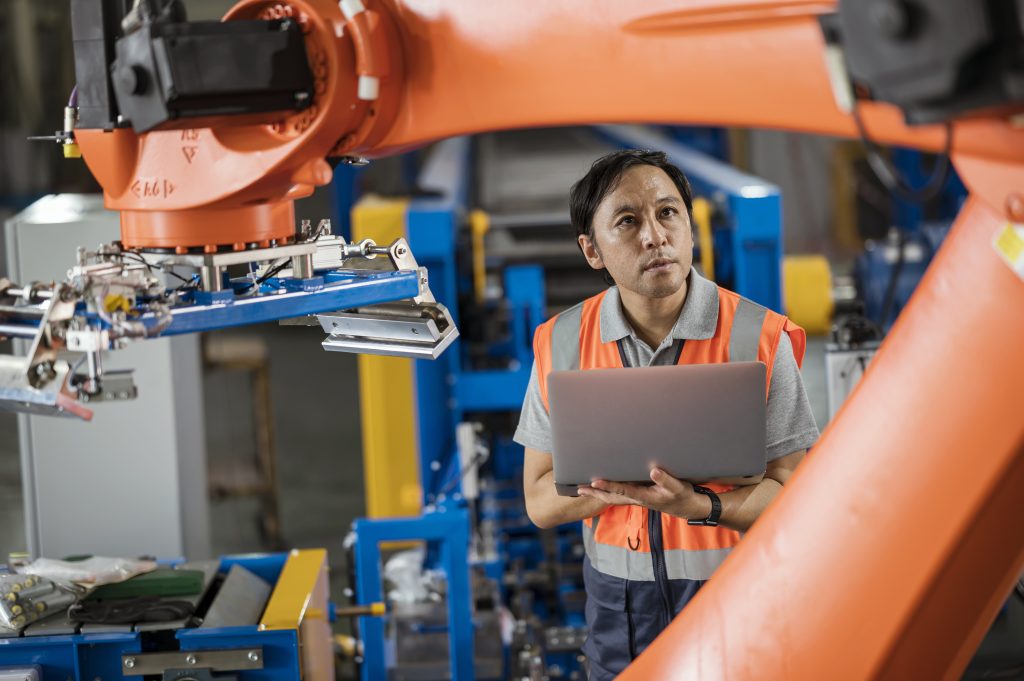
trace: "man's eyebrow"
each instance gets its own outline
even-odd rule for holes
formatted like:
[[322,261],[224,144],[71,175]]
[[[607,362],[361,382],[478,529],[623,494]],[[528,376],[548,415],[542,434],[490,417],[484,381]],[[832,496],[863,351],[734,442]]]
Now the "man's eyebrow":
[[659,203],[671,202],[672,203],[680,203],[680,201],[677,197],[673,196],[662,196],[656,201]]
[[637,212],[635,207],[630,204],[621,204],[614,210],[613,217],[617,216],[622,213],[627,212]]

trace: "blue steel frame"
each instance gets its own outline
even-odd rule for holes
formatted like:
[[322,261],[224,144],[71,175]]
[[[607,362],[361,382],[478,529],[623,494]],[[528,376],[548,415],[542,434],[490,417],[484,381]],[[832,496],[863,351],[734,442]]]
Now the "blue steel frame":
[[782,274],[783,234],[781,195],[778,186],[738,170],[727,163],[685,146],[649,128],[638,126],[597,126],[596,130],[601,136],[620,147],[661,150],[686,173],[695,194],[711,197],[730,225],[729,230],[715,230],[716,262],[716,278],[731,280],[735,292],[779,312],[783,312]]
[[[468,560],[469,532],[469,517],[465,508],[442,506],[417,518],[401,519],[358,519],[352,528],[356,538],[354,546],[357,602],[367,604],[384,600],[382,589],[380,543],[410,540],[425,540],[437,545],[440,563],[447,577],[449,655],[452,681],[469,681],[473,679],[474,647],[470,576]],[[384,620],[377,617],[360,617],[359,634],[364,647],[361,681],[374,681],[387,678],[387,667]]]
[[[262,286],[260,294],[251,297],[234,299],[231,291],[225,291],[227,297],[221,303],[184,305],[171,309],[172,321],[159,335],[168,336],[207,331],[388,302],[414,297],[419,293],[418,273],[411,271],[369,272],[354,270],[337,270],[326,272],[304,282],[315,282],[306,290],[292,290],[290,279],[271,279]],[[139,319],[148,326],[156,324],[156,317],[150,312]],[[89,312],[86,316],[94,325],[107,326],[94,314]]]
[[[545,294],[543,272],[540,266],[508,267],[504,275],[506,296],[511,309],[511,336],[507,353],[514,359],[509,370],[469,371],[458,340],[438,361],[414,361],[419,472],[423,490],[424,515],[409,519],[362,519],[355,521],[357,598],[361,604],[381,600],[382,571],[377,544],[382,541],[421,539],[441,543],[440,562],[448,577],[450,655],[456,680],[473,678],[472,609],[468,567],[469,516],[461,501],[460,473],[454,433],[467,412],[517,410],[522,405],[532,365],[532,338],[535,328],[544,321]],[[456,138],[440,142],[418,178],[418,186],[433,195],[413,200],[406,211],[406,235],[419,264],[426,267],[430,275],[430,287],[436,299],[447,306],[458,325],[459,284],[456,257],[458,232],[465,221],[471,179],[470,164],[471,141],[467,138]],[[384,624],[379,619],[362,618],[359,631],[364,647],[363,680],[384,678],[386,671]],[[451,487],[447,496],[440,490]]]
[[[127,632],[0,638],[0,668],[39,665],[43,681],[93,681],[97,679],[140,679],[121,675],[121,655],[143,653],[141,633]],[[301,681],[301,655],[297,630],[260,630],[258,625],[202,629],[180,629],[175,634],[182,651],[263,647],[264,669],[235,672],[241,681]],[[233,564],[240,564],[272,584],[276,583],[288,557],[287,553],[223,557],[219,569],[226,572]]]
[[[542,267],[537,266],[507,267],[504,276],[506,298],[512,310],[511,355],[514,359],[510,370],[472,371],[467,369],[462,345],[459,341],[442,357],[433,362],[415,361],[418,454],[424,506],[438,501],[439,491],[460,474],[454,436],[456,425],[464,419],[467,412],[519,410],[525,393],[533,360],[532,339],[534,330],[544,321],[546,297]],[[463,137],[441,142],[419,176],[418,186],[435,196],[413,200],[406,213],[407,239],[420,264],[426,266],[430,274],[430,285],[436,299],[447,306],[458,325],[457,233],[465,220],[472,177],[470,160],[471,140]]]

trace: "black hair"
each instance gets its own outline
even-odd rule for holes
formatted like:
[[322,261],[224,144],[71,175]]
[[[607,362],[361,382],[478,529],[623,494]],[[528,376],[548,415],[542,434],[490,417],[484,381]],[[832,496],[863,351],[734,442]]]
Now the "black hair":
[[586,235],[593,240],[593,218],[598,207],[607,194],[615,189],[624,173],[631,167],[646,165],[657,167],[667,174],[677,188],[684,203],[689,220],[692,226],[692,192],[688,181],[682,171],[668,160],[665,152],[632,149],[613,152],[597,159],[585,176],[575,183],[570,190],[570,219],[577,235]]

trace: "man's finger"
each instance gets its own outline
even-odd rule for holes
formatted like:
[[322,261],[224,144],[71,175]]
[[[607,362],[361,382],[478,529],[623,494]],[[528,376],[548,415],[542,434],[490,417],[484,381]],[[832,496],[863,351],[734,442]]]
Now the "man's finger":
[[580,490],[581,495],[597,499],[603,503],[611,505],[628,505],[634,503],[633,501],[624,495],[612,493],[593,488],[584,488]]
[[686,492],[686,484],[682,481],[672,476],[659,468],[656,467],[651,470],[650,476],[655,485],[659,487],[673,495],[681,494]]

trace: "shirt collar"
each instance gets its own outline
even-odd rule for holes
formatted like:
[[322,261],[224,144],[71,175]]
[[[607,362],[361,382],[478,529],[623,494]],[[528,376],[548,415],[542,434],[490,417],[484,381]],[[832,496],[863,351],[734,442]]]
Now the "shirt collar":
[[[707,340],[713,337],[717,326],[719,306],[717,285],[701,276],[692,266],[688,278],[688,292],[679,316],[671,332],[671,338],[678,339]],[[600,314],[601,343],[614,342],[635,334],[624,314],[621,303],[621,299],[617,286],[611,286],[601,303]]]

